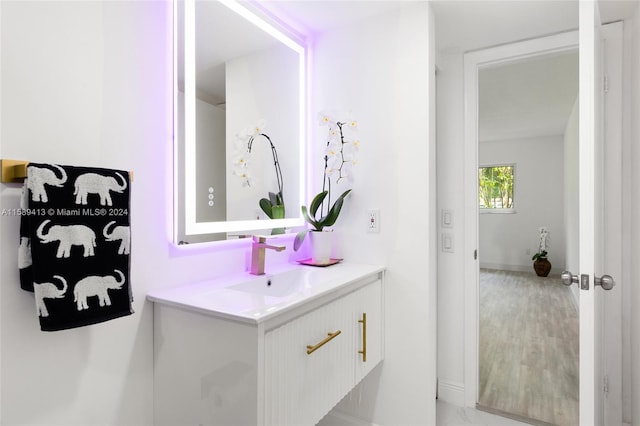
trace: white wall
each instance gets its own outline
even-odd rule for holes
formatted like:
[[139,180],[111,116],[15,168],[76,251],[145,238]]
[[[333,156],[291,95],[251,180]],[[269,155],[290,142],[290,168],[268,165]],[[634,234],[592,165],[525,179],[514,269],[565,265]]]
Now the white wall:
[[[67,164],[112,167],[135,171],[132,187],[132,283],[135,315],[87,327],[52,333],[40,332],[32,295],[19,289],[16,251],[18,217],[2,217],[0,223],[0,260],[1,378],[1,424],[93,425],[102,424],[152,425],[152,305],[144,300],[149,289],[182,284],[242,269],[247,248],[237,243],[227,250],[175,249],[170,242],[172,167],[172,110],[171,3],[167,1],[127,2],[2,2],[1,7],[1,94],[0,157]],[[19,185],[1,185],[0,208],[18,207]]]
[[[68,164],[113,167],[135,171],[132,189],[133,264],[131,281],[135,299],[135,315],[94,326],[52,333],[40,332],[33,296],[19,289],[15,250],[18,227],[18,217],[1,217],[2,255],[0,279],[2,329],[1,406],[3,424],[150,424],[152,404],[152,347],[151,308],[143,299],[147,289],[167,282],[173,274],[152,260],[168,260],[166,240],[166,184],[171,123],[170,70],[171,58],[167,52],[170,17],[166,3],[118,3],[104,4],[97,2],[2,2],[1,41],[2,90],[1,141],[2,157]],[[2,185],[1,208],[17,207],[20,189],[18,185]]]
[[[152,405],[152,305],[144,300],[147,291],[215,277],[245,268],[249,242],[235,241],[222,246],[175,247],[170,243],[172,216],[172,112],[171,3],[167,1],[78,2],[0,2],[1,33],[0,156],[33,161],[122,168],[136,173],[132,188],[132,281],[135,315],[97,325],[54,333],[39,332],[33,296],[19,289],[17,265],[18,217],[2,217],[0,223],[0,344],[0,424],[95,425],[152,425]],[[379,424],[435,424],[435,276],[434,229],[435,181],[434,128],[428,119],[434,114],[434,93],[428,77],[433,64],[433,22],[427,3],[412,4],[407,9],[329,34],[317,41],[312,112],[328,107],[354,110],[360,120],[362,147],[361,161],[353,191],[336,228],[343,236],[343,255],[350,260],[388,264],[386,301],[387,327],[386,360],[341,408],[352,414]],[[18,207],[19,185],[1,185],[0,208]],[[381,210],[381,233],[366,235],[364,221],[368,207]],[[286,262],[290,251],[270,254],[269,263]]]
[[444,209],[452,210],[454,219],[453,228],[446,228],[446,232],[454,236],[454,252],[438,252],[438,328],[437,337],[438,359],[437,364],[439,388],[438,393],[440,399],[462,406],[464,402],[464,267],[464,258],[461,249],[464,239],[464,181],[464,163],[463,159],[464,147],[464,107],[463,54],[458,54],[441,55],[438,62],[437,93],[437,174],[438,188],[437,193],[439,214]]
[[[236,135],[243,129],[256,125],[260,119],[266,119],[266,132],[276,147],[283,178],[284,199],[287,217],[294,217],[298,214],[299,198],[299,157],[298,142],[299,128],[292,117],[297,117],[299,101],[298,56],[294,51],[285,46],[280,45],[273,48],[263,50],[227,61],[226,66],[226,88],[227,164],[231,164],[238,152]],[[252,157],[249,170],[255,179],[251,187],[242,187],[241,180],[233,174],[233,168],[229,167],[226,174],[227,184],[227,217],[234,220],[251,220],[266,217],[258,205],[260,198],[268,198],[268,192],[278,193],[277,181],[270,146],[266,138],[258,137],[252,147]]]
[[564,186],[557,184],[564,180],[564,149],[562,136],[550,136],[494,141],[482,141],[479,145],[479,166],[486,166],[504,164],[514,164],[514,214],[492,213],[481,213],[479,219],[479,254],[480,266],[497,269],[533,272],[531,256],[538,251],[539,237],[539,228],[545,226],[549,231],[549,243],[548,250],[553,272],[562,272],[565,268]]
[[640,163],[640,120],[636,120],[640,112],[640,82],[637,78],[640,68],[640,8],[637,7],[632,21],[631,50],[631,69],[630,88],[631,98],[630,125],[631,129],[630,148],[631,163],[630,214],[631,219],[630,240],[630,275],[632,279],[628,281],[632,286],[629,296],[630,300],[629,304],[631,313],[630,328],[630,347],[631,371],[626,374],[623,370],[623,377],[631,377],[630,411],[632,424],[640,423],[640,366],[638,361],[640,357],[640,312],[637,308],[640,304],[640,286],[637,278],[640,274],[640,229],[640,172],[640,168],[636,166]]
[[[434,71],[434,42],[431,10],[427,3],[408,3],[408,7],[383,16],[329,32],[316,40],[313,50],[314,77],[311,132],[315,139],[312,151],[314,185],[311,191],[320,192],[324,128],[317,125],[315,118],[318,112],[327,109],[353,113],[358,122],[361,145],[353,190],[348,198],[336,227],[343,240],[343,255],[346,259],[364,262],[382,262],[388,265],[386,288],[386,360],[337,409],[365,420],[384,425],[435,424],[435,269],[430,266],[434,264],[435,148],[434,127],[429,124],[434,111],[434,90],[429,77]],[[367,209],[380,208],[380,234],[366,234]],[[337,193],[350,186],[340,184]]]

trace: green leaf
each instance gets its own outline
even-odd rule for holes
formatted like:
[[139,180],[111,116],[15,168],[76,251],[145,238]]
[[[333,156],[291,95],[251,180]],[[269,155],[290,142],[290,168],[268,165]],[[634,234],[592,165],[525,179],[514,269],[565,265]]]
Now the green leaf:
[[282,205],[273,205],[272,208],[272,219],[283,219],[285,216],[284,206]]
[[314,218],[310,216],[307,210],[307,207],[303,205],[301,208],[304,217],[306,221],[316,229],[318,230],[322,230],[322,228],[319,228],[320,224]]
[[318,209],[322,204],[324,200],[328,194],[328,191],[323,191],[316,195],[312,201],[310,207],[310,211],[311,215],[315,218]]
[[271,201],[265,198],[261,198],[263,199],[260,199],[259,204],[260,207],[269,218],[273,218],[272,215],[273,214],[272,210],[272,206]]
[[269,196],[269,200],[272,206],[274,206],[280,204],[282,204],[278,202],[278,196],[274,193],[273,192],[269,192],[268,194]]
[[316,195],[312,201],[309,210],[305,205],[301,206],[302,212],[305,219],[309,224],[313,226],[316,231],[322,231],[324,227],[331,226],[335,223],[341,211],[344,202],[344,198],[351,192],[351,188],[339,196],[338,198],[330,209],[326,216],[316,219],[318,209],[322,204],[328,194],[328,191],[324,191]]
[[285,228],[273,228],[271,234],[272,235],[278,235],[285,234]]
[[327,215],[322,219],[323,225],[327,227],[334,225],[337,220],[343,204],[343,200],[339,199],[334,204]]
[[301,246],[306,236],[309,231],[309,229],[305,229],[305,230],[299,232],[296,236],[294,240],[294,251],[297,251]]
[[327,215],[322,221],[324,226],[328,227],[333,225],[337,220],[341,211],[343,205],[344,199],[349,193],[352,189],[349,189],[339,196]]
[[534,261],[540,258],[546,258],[548,254],[549,253],[545,250],[541,251],[543,252],[539,252],[533,255],[532,260]]

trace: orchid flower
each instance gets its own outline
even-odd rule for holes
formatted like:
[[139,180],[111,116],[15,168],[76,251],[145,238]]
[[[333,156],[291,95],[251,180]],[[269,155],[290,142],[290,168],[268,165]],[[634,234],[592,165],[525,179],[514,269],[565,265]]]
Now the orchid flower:
[[[333,176],[336,183],[345,178],[352,183],[354,175],[353,171],[357,164],[356,154],[359,148],[360,140],[345,138],[345,131],[351,132],[357,130],[358,124],[357,119],[351,118],[347,121],[339,121],[334,119],[332,114],[324,111],[318,115],[319,126],[327,126],[326,145],[324,152],[325,165],[323,178],[322,191],[316,195],[308,206],[302,205],[302,212],[305,219],[316,231],[321,231],[326,227],[332,226],[338,218],[346,196],[350,193],[351,189],[346,190],[333,201],[331,197],[332,181]],[[304,229],[297,234],[294,243],[294,250],[298,250],[310,229]]]
[[335,156],[331,157],[327,157],[327,164],[326,171],[327,175],[332,175],[341,170],[343,164],[342,159],[338,156]]
[[251,158],[251,154],[247,151],[237,153],[232,162],[234,168],[239,169],[243,169],[248,168],[250,163]]
[[353,160],[355,161],[344,162],[340,172],[340,178],[347,178],[348,182],[352,182],[354,181],[354,177],[353,170],[357,165],[357,160]]
[[242,185],[244,187],[250,187],[253,185],[254,181],[253,177],[250,174],[248,170],[244,169],[237,169],[233,171],[233,174],[237,176],[241,179]]
[[249,135],[254,137],[256,136],[264,133],[266,128],[266,120],[264,119],[260,119],[255,126],[251,127],[247,130]]
[[547,249],[548,230],[546,228],[540,227],[542,228],[539,228],[540,233],[539,250],[540,252],[548,250]]
[[324,111],[325,112],[320,112],[318,115],[318,120],[320,125],[327,125],[329,126],[335,122],[335,121],[332,116],[333,115],[328,112]]
[[353,141],[345,141],[342,147],[342,156],[345,161],[351,161],[355,160],[358,150],[359,152],[359,147],[360,143],[358,139]]
[[342,150],[342,145],[339,140],[330,140],[325,149],[325,155],[332,157],[339,156]]

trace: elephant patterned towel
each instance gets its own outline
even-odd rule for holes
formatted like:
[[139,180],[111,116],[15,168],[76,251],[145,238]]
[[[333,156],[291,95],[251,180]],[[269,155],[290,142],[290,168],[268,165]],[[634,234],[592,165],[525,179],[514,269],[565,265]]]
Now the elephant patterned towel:
[[19,258],[21,288],[34,293],[41,329],[45,331],[57,331],[101,322],[132,314],[130,276],[130,223],[129,218],[130,184],[128,171],[31,163],[27,168],[27,177],[23,189]]

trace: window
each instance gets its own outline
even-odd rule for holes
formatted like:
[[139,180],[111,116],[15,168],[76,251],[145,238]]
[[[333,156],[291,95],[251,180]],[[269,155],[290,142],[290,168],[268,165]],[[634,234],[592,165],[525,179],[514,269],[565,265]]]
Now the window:
[[481,210],[486,212],[495,211],[495,212],[508,210],[513,212],[514,204],[514,165],[496,165],[492,166],[484,166],[479,168],[479,206]]

